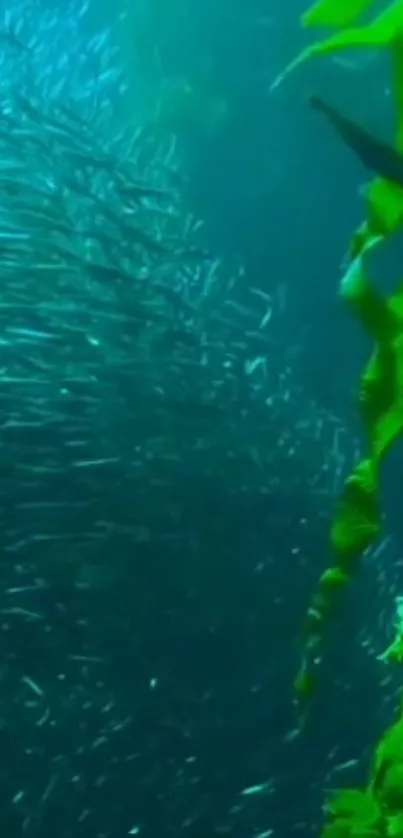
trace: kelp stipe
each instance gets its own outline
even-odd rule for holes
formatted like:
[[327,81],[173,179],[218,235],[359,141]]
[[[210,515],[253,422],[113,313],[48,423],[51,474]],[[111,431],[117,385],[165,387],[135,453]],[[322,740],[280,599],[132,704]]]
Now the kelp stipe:
[[[403,188],[386,180],[377,177],[366,190],[367,218],[352,237],[349,252],[349,264],[340,284],[340,297],[363,328],[374,341],[374,350],[361,378],[359,392],[359,408],[365,431],[366,447],[365,455],[347,478],[335,511],[330,533],[330,540],[333,557],[332,566],[323,572],[308,608],[301,640],[301,663],[294,684],[296,698],[301,702],[311,696],[317,682],[322,655],[322,643],[329,621],[339,606],[341,596],[357,571],[362,555],[376,540],[381,533],[380,471],[385,455],[403,431],[403,282],[388,299],[384,299],[367,277],[366,262],[373,248],[403,227]],[[329,26],[336,30],[330,36],[305,48],[275,81],[273,87],[309,58],[329,55],[347,49],[372,47],[387,49],[391,62],[393,103],[396,121],[395,151],[403,152],[403,0],[396,0],[372,20],[360,24],[360,19],[371,12],[373,0],[319,0],[302,15],[302,26]]]

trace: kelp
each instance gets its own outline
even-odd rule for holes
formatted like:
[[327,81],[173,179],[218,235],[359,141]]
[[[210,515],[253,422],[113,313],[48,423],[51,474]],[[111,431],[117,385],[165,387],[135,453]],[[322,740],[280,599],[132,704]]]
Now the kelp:
[[330,535],[334,564],[322,573],[308,609],[303,639],[302,666],[295,686],[297,697],[302,698],[304,693],[299,687],[307,678],[308,667],[314,669],[318,658],[318,652],[329,618],[333,613],[342,593],[354,576],[362,555],[379,537],[381,529],[380,470],[384,458],[393,444],[403,433],[403,287],[385,300],[371,284],[364,269],[362,254],[353,260],[341,282],[340,294],[362,326],[375,341],[375,347],[361,378],[359,392],[359,406],[366,437],[368,453],[355,466],[352,472],[347,478],[333,518]]
[[[318,666],[321,662],[323,641],[327,625],[339,605],[341,597],[355,575],[363,554],[380,536],[382,524],[380,477],[384,458],[397,439],[403,434],[403,281],[397,284],[395,292],[385,299],[368,276],[368,265],[373,249],[403,228],[403,188],[377,176],[366,189],[366,219],[353,234],[350,244],[348,266],[340,284],[340,297],[361,326],[374,342],[373,352],[361,376],[359,391],[359,409],[365,433],[365,453],[347,478],[336,507],[330,531],[330,542],[333,559],[331,566],[322,573],[308,608],[302,638],[301,663],[294,685],[297,699],[308,698],[316,688]],[[395,0],[380,13],[368,20],[374,0],[319,0],[302,15],[301,24],[305,27],[332,27],[334,31],[329,36],[305,48],[276,79],[272,87],[276,87],[293,71],[310,58],[330,55],[346,49],[385,48],[390,56],[392,99],[396,123],[394,148],[403,154],[403,0]],[[357,834],[357,823],[339,815],[330,820],[333,836]],[[403,823],[388,819],[384,833],[397,835]],[[402,644],[401,638],[387,657],[400,659]],[[394,779],[389,775],[389,794]],[[403,766],[403,747],[400,761]]]
[[[303,634],[301,664],[294,685],[297,698],[309,698],[315,689],[324,634],[328,623],[358,567],[363,554],[380,535],[382,522],[380,488],[380,475],[385,457],[397,439],[403,435],[403,281],[397,283],[395,292],[384,298],[369,277],[368,265],[373,249],[403,228],[403,188],[377,176],[365,191],[366,218],[352,236],[349,251],[349,263],[340,284],[339,295],[354,317],[373,342],[374,348],[360,379],[359,394],[359,409],[365,433],[365,454],[356,464],[346,480],[335,510],[330,531],[330,541],[333,558],[331,566],[322,573],[307,612]],[[331,793],[324,807],[325,820],[321,838],[403,838],[403,716],[402,711],[396,722],[385,731],[373,753],[368,780],[363,788],[342,789]],[[372,0],[319,0],[303,15],[302,24],[306,26],[332,26],[338,30],[331,37],[304,50],[276,81],[275,86],[292,70],[309,58],[352,47],[376,46],[389,49],[391,61],[393,102],[396,120],[395,149],[403,155],[403,0],[398,0],[372,21],[360,27],[356,26],[359,17],[371,9]],[[374,144],[363,147],[360,141],[369,139],[358,131],[351,142],[351,126],[325,105],[323,109],[338,132],[364,162],[373,161]],[[386,663],[403,664],[403,598],[398,596],[394,639],[379,659]]]
[[403,597],[399,596],[396,599],[396,605],[395,634],[392,641],[383,653],[378,656],[378,659],[387,663],[403,663]]
[[[313,43],[301,51],[294,60],[290,62],[274,81],[271,86],[271,90],[275,89],[293,72],[309,59],[334,54],[347,49],[384,48],[390,48],[398,53],[399,45],[403,35],[403,0],[397,0],[373,20],[364,25],[345,28],[344,20],[348,20],[347,2],[338,3],[337,0],[329,0],[325,3],[318,3],[302,16],[302,23],[306,25],[327,25],[342,29],[326,39]],[[340,22],[318,24],[321,16],[318,10],[315,14],[315,7],[326,6],[326,12],[323,16],[323,20],[332,21],[331,11],[333,10],[333,18],[336,22],[341,8]],[[353,1],[351,7],[363,5],[362,11],[371,4],[367,3],[358,4]],[[358,17],[353,14],[349,23],[355,23]]]
[[302,17],[302,24],[307,27],[311,26],[341,28],[351,26],[374,4],[375,0],[341,0],[337,3],[332,0],[319,0],[315,4],[304,13]]
[[326,800],[324,808],[325,820],[321,838],[403,838],[403,718],[399,718],[396,723],[386,730],[375,748],[371,762],[368,780],[363,788],[349,788],[332,791]]

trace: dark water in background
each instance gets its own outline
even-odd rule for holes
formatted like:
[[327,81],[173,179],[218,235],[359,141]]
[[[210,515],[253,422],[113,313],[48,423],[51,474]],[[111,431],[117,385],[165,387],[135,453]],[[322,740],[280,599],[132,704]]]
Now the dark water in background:
[[[305,737],[289,744],[285,738],[293,724],[290,684],[294,673],[298,628],[314,580],[328,559],[327,532],[333,501],[331,493],[319,499],[308,480],[330,439],[325,432],[297,463],[275,457],[283,428],[267,424],[267,449],[275,453],[264,482],[277,487],[267,494],[231,495],[224,476],[215,485],[190,468],[182,477],[181,502],[186,497],[186,528],[181,542],[139,543],[109,538],[103,548],[117,568],[111,589],[79,591],[59,574],[53,573],[39,603],[50,630],[45,640],[31,623],[10,623],[0,637],[4,662],[0,700],[7,723],[0,727],[0,822],[4,836],[119,836],[136,833],[155,838],[223,836],[309,835],[318,828],[324,789],[340,782],[352,784],[364,778],[369,745],[392,714],[396,685],[381,686],[384,673],[367,649],[383,650],[393,594],[398,593],[399,519],[394,487],[399,479],[396,466],[388,472],[386,490],[392,540],[377,563],[370,558],[345,609],[343,626],[335,629],[321,695]],[[364,174],[305,105],[305,94],[313,89],[352,109],[367,124],[387,133],[389,126],[386,71],[381,62],[351,69],[313,65],[271,97],[267,92],[272,78],[303,41],[296,22],[302,7],[294,3],[250,2],[237,8],[227,0],[154,0],[130,13],[120,37],[132,84],[122,106],[129,112],[138,95],[144,109],[165,77],[182,78],[228,103],[230,117],[215,130],[204,131],[201,118],[182,125],[178,142],[187,166],[184,189],[195,214],[205,219],[209,246],[224,261],[240,257],[245,266],[244,288],[257,285],[269,294],[286,294],[285,314],[272,327],[280,346],[295,345],[291,371],[301,391],[294,407],[300,421],[316,422],[314,402],[355,437],[353,389],[368,347],[336,299],[339,268],[350,233],[363,214],[359,194]],[[22,676],[28,672],[41,684],[46,697],[9,713]],[[135,497],[121,496],[118,483],[104,492],[107,512],[132,506],[140,526],[143,514]],[[116,10],[98,3],[91,13],[91,27],[113,20]],[[102,663],[81,664],[71,658],[84,648]],[[348,759],[360,761],[335,779],[329,772]],[[1,565],[5,589],[14,578],[6,558]],[[399,270],[399,255],[384,256],[391,272]],[[65,698],[76,684],[87,700]],[[52,723],[37,725],[47,706]],[[243,790],[262,784],[261,793],[242,794]],[[21,791],[25,822],[18,801],[11,802]]]

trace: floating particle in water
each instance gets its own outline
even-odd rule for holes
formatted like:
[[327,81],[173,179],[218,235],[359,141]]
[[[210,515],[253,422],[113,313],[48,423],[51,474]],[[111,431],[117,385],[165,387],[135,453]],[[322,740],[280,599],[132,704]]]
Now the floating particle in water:
[[274,781],[270,780],[264,783],[251,786],[246,788],[241,791],[241,796],[251,796],[259,794],[268,793],[273,791],[273,782]]

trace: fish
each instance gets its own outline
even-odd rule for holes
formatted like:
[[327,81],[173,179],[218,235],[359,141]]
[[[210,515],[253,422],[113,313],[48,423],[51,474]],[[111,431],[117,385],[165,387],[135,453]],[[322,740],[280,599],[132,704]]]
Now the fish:
[[[114,25],[95,34],[83,0],[50,3],[16,0],[12,20],[23,21],[15,33],[30,50],[0,45],[0,421],[0,523],[2,604],[0,618],[3,642],[1,721],[5,749],[5,793],[0,813],[4,834],[50,834],[60,805],[63,835],[127,833],[127,810],[118,790],[133,787],[133,770],[142,796],[155,772],[155,750],[148,734],[137,737],[136,720],[142,713],[141,684],[154,680],[160,687],[145,698],[146,713],[160,713],[163,730],[172,730],[169,670],[158,652],[148,673],[147,632],[167,623],[175,637],[183,609],[189,617],[211,595],[207,627],[213,643],[223,606],[221,579],[243,561],[248,587],[259,573],[265,605],[272,594],[271,570],[282,548],[292,559],[293,585],[310,552],[301,542],[314,519],[326,518],[341,460],[352,460],[359,444],[343,420],[306,395],[297,373],[305,342],[299,334],[290,341],[288,288],[274,276],[251,277],[240,256],[219,254],[191,201],[191,175],[178,135],[122,108],[125,78]],[[197,795],[199,764],[190,729],[183,765],[165,766],[173,784],[175,805],[168,811],[169,831],[180,834],[186,822],[189,781]],[[259,813],[259,792],[268,790],[253,766],[234,786],[238,805]],[[116,675],[126,655],[137,658],[141,654],[134,712]],[[109,784],[109,765],[114,777],[110,823],[98,795]],[[91,758],[91,740],[109,749],[106,761]],[[214,688],[199,695],[209,714],[215,700]],[[31,769],[43,766],[44,783]],[[258,699],[261,683],[249,684]],[[222,810],[217,830],[227,827]],[[93,811],[81,809],[82,794]],[[146,831],[147,812],[138,812]],[[198,584],[207,585],[200,600]],[[243,585],[238,600],[244,609]]]
[[346,116],[339,110],[317,95],[311,95],[309,99],[311,107],[323,115],[346,145],[352,150],[366,169],[398,186],[403,188],[403,156],[390,144],[380,139]]
[[0,40],[14,48],[18,50],[26,52],[30,50],[30,46],[21,41],[16,32],[16,28],[15,28],[10,25],[8,28],[4,28],[0,29]]

